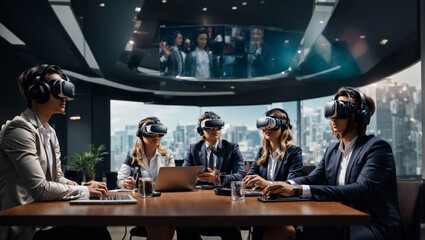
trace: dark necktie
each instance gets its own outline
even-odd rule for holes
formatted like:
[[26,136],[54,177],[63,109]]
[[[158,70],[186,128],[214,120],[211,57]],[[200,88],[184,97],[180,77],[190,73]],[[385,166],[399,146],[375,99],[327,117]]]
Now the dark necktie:
[[215,152],[215,147],[207,147],[210,149],[209,160],[209,164],[208,164],[210,169],[214,170],[214,155],[216,151]]

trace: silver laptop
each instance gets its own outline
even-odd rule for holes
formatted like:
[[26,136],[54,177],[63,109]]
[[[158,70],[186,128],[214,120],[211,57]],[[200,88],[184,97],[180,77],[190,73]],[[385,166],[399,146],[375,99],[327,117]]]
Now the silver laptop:
[[119,194],[117,195],[108,195],[104,197],[93,198],[89,199],[85,198],[73,200],[70,201],[70,204],[74,205],[94,205],[115,204],[135,204],[138,202],[137,201],[134,197],[129,194]]
[[196,184],[197,175],[199,172],[203,172],[204,166],[189,166],[187,167],[161,167],[159,170],[157,181],[155,188],[155,191],[163,192],[168,191],[186,191],[194,189]]

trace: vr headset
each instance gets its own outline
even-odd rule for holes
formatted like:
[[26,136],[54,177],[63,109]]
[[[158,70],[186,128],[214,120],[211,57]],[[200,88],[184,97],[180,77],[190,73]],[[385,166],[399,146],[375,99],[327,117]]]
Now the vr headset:
[[278,119],[280,118],[266,116],[257,120],[256,123],[257,129],[263,130],[267,129],[276,130],[282,127],[282,126],[292,128],[292,127],[288,122],[287,120],[283,119]]
[[[70,82],[69,78],[60,70],[60,68],[54,65],[42,64],[36,73],[36,76],[33,84],[29,88],[28,90],[30,98],[40,103],[46,102],[49,98],[51,92],[54,97],[58,99],[65,98],[72,101],[75,96],[75,88],[74,84]],[[48,83],[43,81],[43,77],[52,69],[56,69],[58,74],[65,76],[65,80],[60,78],[52,79]]]
[[52,80],[48,83],[51,89],[51,92],[54,97],[58,99],[65,98],[68,100],[73,100],[75,96],[75,87],[73,83],[71,83],[68,79],[67,81],[57,78],[59,79],[54,79]]
[[356,106],[349,102],[338,100],[332,100],[325,104],[324,110],[324,114],[325,118],[329,119],[334,118],[341,119],[345,119],[349,117],[349,115],[357,109],[357,106]]
[[[162,137],[163,136],[167,134],[167,127],[159,121],[159,119],[155,117],[149,117],[140,121],[138,130],[136,134],[140,139],[143,135],[145,137],[149,137],[153,136],[157,134]],[[143,122],[147,119],[152,119],[155,121],[151,121],[144,123]]]
[[202,121],[201,120],[200,126],[202,130],[206,130],[210,129],[217,128],[220,130],[223,128],[225,123],[224,120],[218,119],[206,119]]

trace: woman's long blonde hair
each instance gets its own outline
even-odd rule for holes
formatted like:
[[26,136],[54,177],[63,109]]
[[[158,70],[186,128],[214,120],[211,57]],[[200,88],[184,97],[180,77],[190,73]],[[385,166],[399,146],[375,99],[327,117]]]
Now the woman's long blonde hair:
[[[148,169],[146,165],[143,162],[142,157],[144,153],[144,143],[142,138],[144,138],[141,136],[137,137],[136,141],[133,146],[132,151],[131,149],[132,165],[136,160],[139,165],[145,169]],[[151,118],[147,118],[143,120],[142,121],[142,122],[138,124],[138,128],[141,129],[144,127],[145,123],[155,121],[155,120]],[[168,149],[162,146],[161,142],[158,148],[158,150],[159,154],[164,155],[168,152]]]
[[[282,132],[279,138],[280,143],[279,146],[280,153],[277,157],[278,160],[282,159],[285,155],[287,148],[291,145],[295,145],[292,143],[293,137],[289,127],[286,127]],[[262,143],[263,149],[263,153],[261,157],[257,160],[257,164],[262,165],[267,159],[270,154],[271,149],[271,145],[269,140],[265,139],[264,134],[263,135]],[[266,115],[272,117],[276,117],[280,119],[284,119],[289,121],[288,116],[280,110],[276,110]]]

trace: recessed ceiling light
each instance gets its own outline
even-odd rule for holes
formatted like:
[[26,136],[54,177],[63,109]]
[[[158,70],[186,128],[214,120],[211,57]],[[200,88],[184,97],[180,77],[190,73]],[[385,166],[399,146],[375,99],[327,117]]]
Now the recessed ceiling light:
[[335,38],[335,40],[337,43],[340,39],[339,38]]
[[365,39],[367,37],[364,35],[360,35],[361,40],[362,39]]
[[261,4],[265,4],[265,1],[260,1]]
[[136,7],[135,10],[136,12],[140,12],[141,10],[141,8],[140,7]]
[[284,42],[285,44],[289,43],[289,40],[285,40]]
[[206,12],[207,10],[207,8],[205,7],[201,9],[203,10],[202,11]]
[[381,45],[386,45],[388,43],[388,39],[382,39],[380,42]]
[[105,7],[105,3],[100,3],[99,6],[101,7]]
[[72,120],[80,120],[81,118],[81,116],[79,115],[73,115],[75,116],[70,116],[69,119]]
[[235,89],[235,86],[230,86],[230,89]]
[[247,5],[247,2],[242,2],[242,5],[245,6]]
[[162,0],[162,3],[165,3],[163,4],[167,3],[167,0]]
[[206,87],[206,85],[203,85],[204,90]]
[[232,9],[233,10],[237,10],[237,6],[233,6]]
[[301,52],[301,50],[298,50],[299,55]]
[[322,20],[321,19],[320,24],[323,24],[325,22]]
[[82,16],[79,17],[80,21],[81,20],[85,18]]
[[134,44],[134,42],[135,41],[131,40],[130,39],[129,44]]

